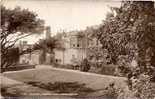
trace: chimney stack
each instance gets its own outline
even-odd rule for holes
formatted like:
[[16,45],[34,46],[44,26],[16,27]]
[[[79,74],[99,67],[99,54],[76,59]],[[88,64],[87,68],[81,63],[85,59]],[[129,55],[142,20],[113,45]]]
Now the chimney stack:
[[50,26],[47,26],[45,31],[46,33],[46,39],[50,39],[51,37],[51,30]]

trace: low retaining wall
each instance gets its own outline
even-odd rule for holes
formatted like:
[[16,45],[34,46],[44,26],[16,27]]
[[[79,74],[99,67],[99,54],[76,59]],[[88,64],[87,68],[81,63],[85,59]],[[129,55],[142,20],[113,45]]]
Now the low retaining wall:
[[17,71],[26,69],[30,69],[35,68],[35,65],[20,65],[18,66],[13,66],[6,69],[5,71]]

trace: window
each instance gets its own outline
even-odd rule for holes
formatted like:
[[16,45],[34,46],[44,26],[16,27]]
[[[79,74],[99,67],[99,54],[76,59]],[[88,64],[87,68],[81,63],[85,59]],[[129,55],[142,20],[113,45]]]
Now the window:
[[73,44],[73,47],[75,47],[75,44]]
[[54,60],[57,62],[55,63],[58,63],[58,59]]
[[73,60],[75,57],[75,55],[72,55]]
[[78,43],[77,46],[78,47],[80,47]]

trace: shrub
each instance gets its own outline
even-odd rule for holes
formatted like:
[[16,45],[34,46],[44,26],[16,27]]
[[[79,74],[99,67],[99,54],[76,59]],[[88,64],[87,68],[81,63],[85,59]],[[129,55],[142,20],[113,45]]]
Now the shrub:
[[141,74],[137,79],[133,79],[132,82],[133,86],[132,84],[132,90],[135,96],[141,99],[153,99],[153,93],[155,96],[155,92],[153,91],[154,87],[153,89],[151,82],[149,81],[151,80],[150,76],[149,76],[145,74]]
[[[119,92],[119,96],[118,99],[154,99],[155,95],[155,86],[152,85],[155,84],[150,82],[151,79],[148,75],[144,74],[140,74],[137,78],[133,77],[131,77],[130,81],[132,82],[128,85],[131,86],[131,89],[130,89],[126,91],[122,90]],[[131,84],[133,85],[130,85]]]
[[104,97],[107,97],[109,99],[117,99],[118,95],[118,90],[115,86],[115,83],[113,82],[111,83],[106,87],[104,95],[106,96]]
[[52,65],[55,66],[53,67],[60,68],[69,69],[73,69],[73,65],[68,64],[64,65],[56,63]]
[[81,62],[81,66],[80,70],[86,72],[88,72],[90,69],[90,64],[86,58]]
[[116,67],[115,65],[103,65],[101,68],[100,74],[101,72],[101,74],[110,75],[115,75],[115,71]]

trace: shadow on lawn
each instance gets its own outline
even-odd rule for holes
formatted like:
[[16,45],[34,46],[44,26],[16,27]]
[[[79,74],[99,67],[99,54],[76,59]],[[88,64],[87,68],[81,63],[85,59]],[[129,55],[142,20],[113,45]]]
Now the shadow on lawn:
[[[85,86],[85,84],[80,84],[76,82],[63,82],[47,83],[37,82],[32,81],[28,82],[25,82],[26,84],[41,88],[47,90],[51,92],[51,94],[52,96],[52,92],[54,94],[62,95],[60,94],[73,94],[73,96],[85,96],[91,93],[95,92],[96,91],[92,89]],[[25,95],[23,93],[25,92],[18,90],[10,91],[11,87],[3,87],[2,89],[1,87],[1,92],[2,96],[7,97],[20,97]],[[72,97],[70,95],[68,96]]]
[[51,91],[54,93],[78,93],[76,94],[81,95],[85,94],[83,95],[88,94],[96,91],[92,89],[85,86],[85,84],[80,84],[76,82],[59,82],[49,83],[51,82],[47,83],[35,82],[31,81],[33,82],[28,82],[26,83],[37,87]]
[[[63,97],[61,98],[66,97],[68,97],[65,99],[82,99],[80,98],[85,99],[91,98],[94,97],[92,98],[103,99],[117,99],[117,91],[114,87],[114,84],[110,84],[110,86],[109,86],[104,89],[94,90],[90,88],[86,87],[86,85],[84,84],[80,84],[77,82],[63,82],[45,83],[33,81],[28,81],[30,82],[25,82],[26,84],[31,85],[35,87],[41,88],[47,90],[51,92],[50,98],[51,97],[56,97],[53,95],[52,94],[58,94],[58,96]],[[1,90],[2,96],[7,97],[19,97],[24,96],[23,93],[25,92],[17,90],[12,92],[8,90],[10,89],[8,88],[1,88]],[[64,97],[63,94],[66,94]],[[51,98],[54,99],[56,98]]]

